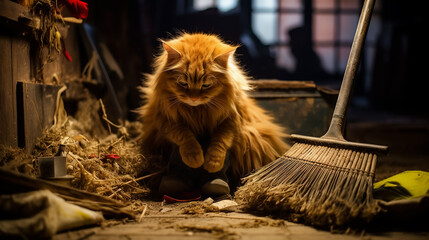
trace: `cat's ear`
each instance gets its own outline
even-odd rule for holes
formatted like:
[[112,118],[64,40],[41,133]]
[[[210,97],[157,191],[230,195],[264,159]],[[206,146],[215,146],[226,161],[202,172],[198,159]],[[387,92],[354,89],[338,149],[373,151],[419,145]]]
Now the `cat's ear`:
[[168,62],[170,63],[176,61],[181,58],[181,55],[179,51],[178,51],[174,48],[168,44],[166,42],[162,41],[163,45],[163,47],[167,53],[168,55]]
[[237,48],[238,47],[231,47],[231,48],[226,51],[226,52],[219,55],[215,57],[214,62],[220,65],[221,67],[226,68],[227,68],[229,58],[234,54]]

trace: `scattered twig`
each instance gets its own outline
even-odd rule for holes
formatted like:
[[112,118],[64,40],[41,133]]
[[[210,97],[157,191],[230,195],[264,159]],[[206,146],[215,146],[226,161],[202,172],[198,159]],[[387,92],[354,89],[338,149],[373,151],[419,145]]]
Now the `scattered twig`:
[[67,88],[67,86],[65,85],[58,91],[56,101],[56,107],[54,117],[54,122],[53,126],[57,126],[57,125],[59,110],[61,95]]
[[149,205],[145,204],[145,206],[143,210],[138,219],[138,222],[141,222],[143,218],[143,217],[145,214],[147,210],[147,206]]
[[110,144],[108,148],[110,148],[121,142],[125,137],[126,136],[121,136],[118,140],[113,143]]
[[63,17],[63,16],[59,14],[55,14],[54,16],[56,20],[59,20],[64,23],[66,22],[71,23],[82,24],[83,22],[83,20],[82,19],[78,19],[74,17]]
[[123,190],[120,192],[119,193],[121,196],[124,202],[125,200],[126,199],[131,199],[131,196]]
[[108,119],[107,114],[105,107],[101,98],[99,100],[102,110],[103,114],[102,118],[106,121],[108,126],[109,132],[111,135],[111,129],[110,125],[111,125],[119,129],[119,128],[123,128],[121,127],[123,126],[115,124]]
[[[119,196],[117,197],[121,198],[123,197],[119,195],[118,192],[122,191],[122,188],[120,188],[115,191],[109,196],[107,197],[112,198],[115,196]],[[121,200],[123,200],[122,198]]]
[[79,160],[80,157],[71,152],[68,152],[69,157],[70,156],[76,161],[78,165],[84,173],[85,174],[88,176],[90,176],[93,181],[97,181],[98,179],[92,174],[87,170],[85,168],[81,162]]
[[98,55],[97,55],[96,51],[93,51],[90,59],[84,68],[82,72],[82,78],[88,82],[92,81],[91,80],[91,77],[92,71],[98,59]]
[[166,170],[160,170],[160,171],[149,174],[135,179],[133,179],[127,182],[121,184],[121,185],[125,185],[130,183],[134,181],[136,182],[150,177],[163,173]]

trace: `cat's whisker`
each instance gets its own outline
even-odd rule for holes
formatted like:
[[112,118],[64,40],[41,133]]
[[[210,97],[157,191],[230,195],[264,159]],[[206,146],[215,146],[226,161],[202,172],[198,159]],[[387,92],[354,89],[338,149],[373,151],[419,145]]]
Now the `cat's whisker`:
[[204,105],[207,106],[209,108],[211,109],[209,110],[216,110],[217,108],[211,101],[209,102],[208,102]]
[[178,107],[181,103],[181,101],[175,96],[169,96],[168,99],[169,104],[167,109],[169,110],[173,107],[177,105]]
[[174,101],[169,107],[170,108],[177,105],[177,106],[181,105],[182,102],[178,100]]
[[225,109],[223,105],[220,101],[215,98],[213,98],[209,103],[217,109],[222,110],[224,110]]
[[209,102],[205,104],[209,109],[213,111],[216,110],[216,106],[210,102]]

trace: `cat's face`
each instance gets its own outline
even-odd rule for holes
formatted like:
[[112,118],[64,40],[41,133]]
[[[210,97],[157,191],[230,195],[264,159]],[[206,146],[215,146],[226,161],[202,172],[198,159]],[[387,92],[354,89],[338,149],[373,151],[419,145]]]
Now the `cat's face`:
[[236,48],[222,43],[216,39],[202,35],[194,35],[185,37],[179,42],[162,43],[167,54],[168,78],[167,86],[169,91],[175,95],[171,101],[178,101],[186,104],[190,106],[198,106],[206,104],[217,105],[216,97],[220,95],[226,86],[227,79],[225,76],[229,58],[234,52]]
[[215,97],[219,95],[222,92],[223,86],[221,79],[221,74],[217,74],[211,73],[209,69],[205,69],[201,66],[199,67],[193,67],[190,65],[184,70],[177,70],[173,71],[169,83],[169,88],[171,92],[175,94],[177,100],[188,105],[192,106],[196,106],[204,104],[213,103]]

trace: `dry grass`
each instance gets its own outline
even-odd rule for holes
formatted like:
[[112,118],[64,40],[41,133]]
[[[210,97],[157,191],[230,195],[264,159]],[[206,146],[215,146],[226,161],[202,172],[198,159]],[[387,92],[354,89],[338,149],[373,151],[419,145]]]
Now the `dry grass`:
[[[66,145],[67,174],[73,175],[72,186],[84,190],[95,193],[127,203],[148,195],[149,190],[143,181],[146,175],[152,176],[156,169],[150,169],[149,161],[141,153],[139,144],[135,138],[142,127],[139,122],[126,122],[122,124],[116,134],[109,134],[105,128],[99,114],[100,105],[96,99],[89,98],[81,103],[76,119],[66,115],[62,104],[57,104],[57,115],[64,115],[50,128],[45,130],[37,142],[31,154],[26,154],[23,150],[3,147],[0,148],[0,165],[19,172],[34,176],[38,175],[36,158],[44,156],[51,156],[56,153],[61,145]],[[119,158],[110,158],[108,154],[116,154]],[[91,106],[91,110],[87,108],[83,106]]]
[[[148,170],[149,164],[148,160],[141,154],[139,144],[135,139],[128,139],[127,128],[140,123],[126,123],[123,129],[116,134],[98,134],[104,136],[101,140],[82,131],[82,129],[91,129],[87,122],[99,123],[100,121],[95,121],[91,119],[82,119],[78,121],[70,117],[65,122],[60,125],[55,126],[45,131],[43,135],[39,140],[33,152],[33,156],[44,156],[54,154],[59,148],[60,144],[66,145],[67,173],[74,176],[72,183],[74,187],[126,202],[146,195],[149,191],[145,186],[136,181],[139,176]],[[108,157],[110,153],[119,156],[117,159]],[[87,114],[91,117],[99,117],[95,114]],[[86,126],[82,126],[81,121],[85,122]]]

